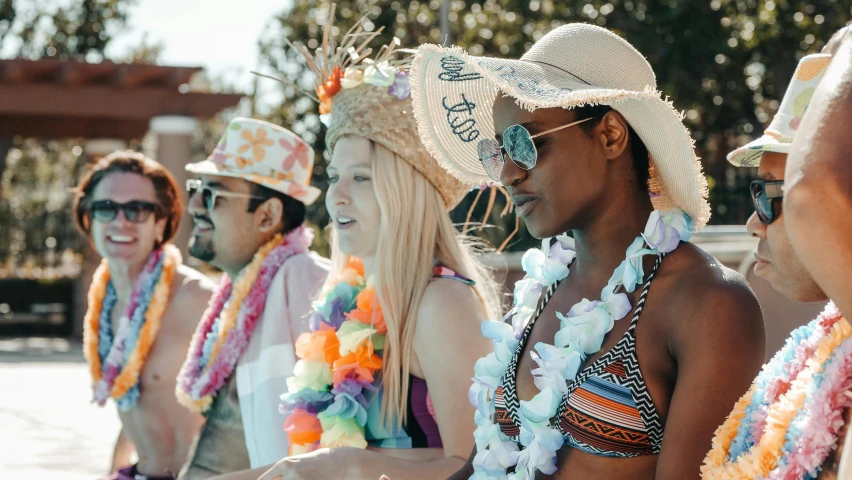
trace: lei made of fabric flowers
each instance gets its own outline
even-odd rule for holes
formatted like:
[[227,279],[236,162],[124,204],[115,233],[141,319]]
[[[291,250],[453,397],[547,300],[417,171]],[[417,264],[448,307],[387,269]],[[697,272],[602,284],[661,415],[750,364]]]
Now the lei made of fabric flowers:
[[[521,424],[519,437],[522,449],[501,431],[495,420],[495,393],[519,343],[523,330],[535,313],[542,291],[569,276],[569,268],[575,257],[574,240],[564,235],[543,241],[541,249],[531,249],[523,255],[522,264],[526,277],[515,284],[513,307],[502,321],[485,321],[482,325],[482,334],[491,339],[495,351],[477,361],[472,385],[468,394],[471,404],[476,407],[475,420],[477,427],[474,433],[477,452],[473,461],[475,474],[470,479],[500,479],[527,480],[535,478],[536,470],[548,475],[556,472],[556,455],[565,440],[552,422],[562,398],[568,391],[568,382],[576,377],[584,360],[601,349],[605,336],[614,327],[614,322],[625,317],[632,309],[626,293],[632,292],[644,280],[643,257],[647,255],[661,256],[675,250],[681,241],[688,241],[694,231],[694,223],[683,211],[676,209],[664,212],[652,211],[644,230],[628,247],[625,260],[618,266],[602,291],[600,300],[583,299],[565,314],[557,313],[561,328],[554,336],[554,346],[539,341],[530,353],[538,367],[531,371],[536,387],[541,391],[528,401],[520,401],[518,412]],[[514,473],[508,474],[508,468],[514,468]]]
[[164,313],[168,305],[173,277],[182,260],[178,249],[172,245],[166,245],[150,253],[142,272],[137,279],[124,313],[120,319],[114,336],[111,318],[112,311],[118,297],[111,281],[108,261],[104,258],[95,273],[88,294],[88,308],[84,321],[84,354],[89,364],[93,385],[93,400],[103,407],[109,397],[115,399],[119,409],[125,411],[136,406],[139,395],[139,379],[159,330]]
[[190,345],[186,359],[177,378],[176,395],[179,402],[193,412],[206,412],[210,407],[214,397],[234,371],[237,362],[247,347],[253,331],[264,310],[269,287],[282,264],[294,255],[307,253],[313,238],[313,231],[300,225],[285,237],[279,234],[259,249],[234,284],[226,273],[222,279],[199,323]]
[[815,320],[795,330],[782,348],[763,368],[747,392],[737,403],[728,418],[716,431],[708,454],[701,469],[703,479],[795,479],[817,476],[819,468],[836,445],[843,422],[842,412],[852,405],[852,399],[845,395],[852,385],[852,328],[831,301]]
[[288,392],[281,396],[280,412],[285,415],[284,429],[288,436],[291,455],[305,453],[321,447],[333,448],[346,446],[366,449],[365,429],[368,403],[364,395],[364,390],[376,392],[375,375],[382,367],[382,359],[374,352],[383,349],[387,329],[374,286],[364,280],[364,269],[360,260],[353,258],[334,281],[326,287],[324,300],[315,305],[315,311],[311,318],[310,331],[301,335],[296,341],[296,354],[299,359],[294,368],[294,376],[287,380]]

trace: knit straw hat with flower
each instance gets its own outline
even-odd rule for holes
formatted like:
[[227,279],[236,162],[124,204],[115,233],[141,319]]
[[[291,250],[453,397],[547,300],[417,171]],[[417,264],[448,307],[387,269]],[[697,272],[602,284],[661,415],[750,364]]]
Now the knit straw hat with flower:
[[412,100],[421,138],[437,161],[460,179],[470,184],[494,183],[478,160],[477,144],[480,140],[495,137],[492,106],[499,92],[514,98],[519,105],[531,111],[540,108],[571,108],[586,105],[608,105],[622,114],[646,145],[650,155],[650,173],[649,188],[655,209],[664,210],[678,207],[691,217],[698,229],[709,221],[710,209],[707,200],[707,183],[693,148],[693,140],[682,122],[682,116],[657,90],[655,75],[647,60],[628,42],[606,29],[588,24],[575,23],[556,28],[536,42],[531,49],[518,60],[470,56],[459,48],[434,45],[421,45],[411,67]]
[[326,146],[332,152],[337,141],[344,135],[354,135],[366,138],[391,150],[414,167],[438,190],[448,210],[454,208],[470,189],[443,169],[432,157],[420,141],[410,99],[409,67],[414,50],[399,49],[400,41],[396,37],[390,44],[382,46],[374,56],[369,44],[383,29],[367,33],[360,21],[338,40],[332,33],[335,5],[331,5],[321,44],[313,54],[302,43],[286,41],[290,46],[304,56],[308,66],[316,76],[316,91],[320,114],[327,116]]

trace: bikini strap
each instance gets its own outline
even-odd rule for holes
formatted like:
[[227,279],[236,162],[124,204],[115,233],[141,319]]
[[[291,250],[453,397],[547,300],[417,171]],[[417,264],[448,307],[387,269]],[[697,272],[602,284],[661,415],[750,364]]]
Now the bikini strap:
[[457,272],[444,266],[439,264],[433,268],[433,272],[432,279],[449,279],[456,280],[468,285],[475,285],[474,281],[465,277]]
[[652,282],[661,264],[664,255],[657,255],[654,267],[646,279],[644,285],[643,289],[634,311],[634,315],[628,330],[634,338],[635,342],[635,331],[636,325],[644,307],[650,288]]

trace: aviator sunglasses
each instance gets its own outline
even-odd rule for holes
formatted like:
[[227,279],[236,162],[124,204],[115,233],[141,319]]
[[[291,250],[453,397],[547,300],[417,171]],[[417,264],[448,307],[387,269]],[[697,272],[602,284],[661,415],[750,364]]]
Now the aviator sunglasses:
[[783,198],[783,180],[775,181],[753,180],[750,185],[750,194],[757,214],[760,221],[765,225],[771,224],[780,214],[780,205],[776,210],[774,200]]
[[496,182],[500,183],[500,177],[504,164],[503,149],[518,167],[525,170],[530,170],[536,166],[537,158],[537,150],[532,139],[576,125],[598,117],[589,117],[533,135],[522,125],[512,125],[504,131],[502,146],[492,139],[483,139],[477,145],[479,159],[488,175]]
[[201,181],[196,179],[191,179],[186,181],[186,189],[190,198],[194,196],[196,193],[200,193],[203,205],[208,211],[212,211],[215,207],[217,198],[221,197],[261,199],[266,198],[255,195],[233,192],[224,192],[207,186],[203,186]]
[[119,211],[123,212],[125,218],[132,223],[142,223],[146,221],[152,213],[159,213],[160,207],[156,204],[143,201],[132,201],[124,203],[119,203],[108,200],[101,200],[99,201],[94,201],[89,208],[90,213],[94,219],[100,222],[109,222],[116,219]]

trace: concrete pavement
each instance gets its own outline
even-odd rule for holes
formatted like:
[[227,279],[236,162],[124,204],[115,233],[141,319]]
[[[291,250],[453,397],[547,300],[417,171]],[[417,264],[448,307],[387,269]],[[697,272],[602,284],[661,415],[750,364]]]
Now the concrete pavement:
[[58,339],[0,339],[0,480],[92,480],[107,474],[113,443],[119,430],[119,423],[114,405],[109,404],[103,409],[91,403],[90,379],[80,344]]

